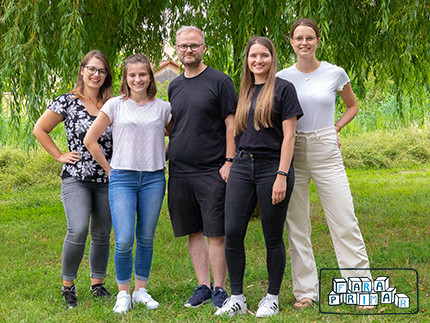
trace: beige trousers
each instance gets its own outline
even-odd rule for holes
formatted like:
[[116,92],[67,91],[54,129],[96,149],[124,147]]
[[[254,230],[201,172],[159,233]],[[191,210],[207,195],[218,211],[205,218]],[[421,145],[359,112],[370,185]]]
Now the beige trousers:
[[[338,262],[339,268],[369,268],[369,263],[365,246],[354,212],[353,201],[340,150],[337,145],[336,129],[331,127],[313,132],[297,132],[294,153],[295,183],[288,210],[286,224],[288,235],[291,260],[293,287],[293,292],[297,300],[308,297],[314,300],[318,299],[318,281],[317,270],[311,243],[311,224],[309,210],[309,187],[311,178],[314,183],[321,201],[331,235]],[[341,272],[343,278],[354,277],[371,277],[369,271],[361,271],[346,270]]]

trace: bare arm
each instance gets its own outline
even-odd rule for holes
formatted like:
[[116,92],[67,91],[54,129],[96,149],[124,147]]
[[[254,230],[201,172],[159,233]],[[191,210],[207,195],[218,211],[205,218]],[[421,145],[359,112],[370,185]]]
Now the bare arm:
[[84,143],[88,150],[92,155],[99,165],[104,169],[108,176],[110,176],[110,166],[105,157],[97,141],[109,125],[110,121],[109,117],[103,112],[101,110],[94,122],[89,129],[84,139]]
[[34,127],[33,132],[36,138],[41,144],[46,151],[56,160],[62,163],[75,164],[80,158],[79,152],[75,151],[63,153],[60,150],[49,135],[52,130],[63,120],[63,116],[51,110],[47,109],[43,115],[39,118]]
[[[169,123],[165,128],[165,136],[169,136],[170,133],[172,129],[173,125],[173,119],[172,117]],[[165,148],[165,156],[167,162],[168,159],[168,151],[169,143],[168,143]]]
[[[229,114],[225,119],[226,129],[226,158],[233,158],[235,153],[234,130],[235,117],[233,114]],[[232,163],[227,161],[226,161],[219,171],[221,175],[225,182],[227,182],[230,170]]]
[[[359,109],[357,101],[354,93],[351,86],[351,84],[349,81],[344,87],[342,91],[338,92],[346,106],[346,110],[341,117],[335,124],[336,129],[337,133],[345,126],[352,121],[357,114]],[[339,136],[338,137],[338,145],[340,149],[341,144]]]
[[[282,122],[283,134],[283,139],[281,149],[280,163],[279,164],[278,170],[283,172],[288,173],[291,163],[293,155],[295,139],[295,133],[297,117],[294,117],[287,119]],[[272,192],[272,204],[274,205],[279,203],[285,199],[287,187],[287,176],[277,174],[273,187]]]
[[165,128],[165,136],[168,136],[170,133],[172,129],[173,125],[173,118],[171,118],[170,122],[168,124]]

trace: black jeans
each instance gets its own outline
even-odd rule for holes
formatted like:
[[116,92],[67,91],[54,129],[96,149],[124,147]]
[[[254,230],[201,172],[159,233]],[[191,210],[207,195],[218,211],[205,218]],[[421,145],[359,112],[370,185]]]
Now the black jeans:
[[269,281],[268,293],[278,296],[285,268],[286,255],[283,237],[283,232],[287,211],[288,204],[294,185],[294,171],[291,165],[288,173],[286,198],[280,204],[272,205],[272,190],[279,164],[279,159],[266,159],[256,157],[246,152],[242,151],[237,153],[231,168],[227,184],[226,193],[225,216],[226,250],[226,257],[231,286],[231,295],[238,295],[243,294],[243,281],[245,266],[245,257],[244,240],[250,217],[258,201],[260,210],[260,215],[266,246],[267,258],[266,258]]

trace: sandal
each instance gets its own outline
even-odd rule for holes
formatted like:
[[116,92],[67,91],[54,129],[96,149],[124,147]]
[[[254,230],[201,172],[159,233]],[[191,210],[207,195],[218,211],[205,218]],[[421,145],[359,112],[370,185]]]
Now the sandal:
[[310,308],[314,306],[315,301],[309,298],[304,298],[297,301],[293,304],[293,308],[295,309]]

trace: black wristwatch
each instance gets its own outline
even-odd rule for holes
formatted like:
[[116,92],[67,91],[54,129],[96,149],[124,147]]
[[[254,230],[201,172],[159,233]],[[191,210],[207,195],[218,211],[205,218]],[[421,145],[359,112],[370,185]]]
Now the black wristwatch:
[[225,161],[228,162],[232,162],[235,160],[232,158],[225,158]]
[[288,174],[286,172],[279,170],[275,173],[283,176],[288,176]]

